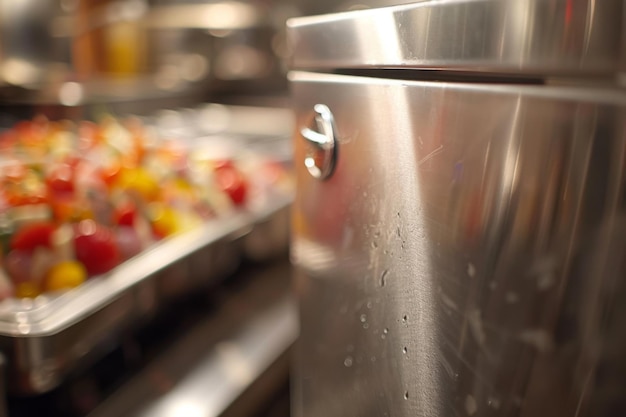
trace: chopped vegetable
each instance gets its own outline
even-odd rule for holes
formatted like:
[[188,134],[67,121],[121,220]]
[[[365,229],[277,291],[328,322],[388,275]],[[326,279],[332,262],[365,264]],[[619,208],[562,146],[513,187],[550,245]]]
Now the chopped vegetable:
[[56,228],[56,224],[49,222],[38,222],[36,223],[28,224],[19,229],[13,236],[10,243],[11,249],[27,252],[32,252],[39,246],[50,248],[51,244],[51,236]]
[[64,261],[53,266],[49,271],[46,277],[44,287],[46,291],[55,291],[77,287],[85,281],[87,277],[87,273],[82,263],[75,261]]
[[76,257],[85,267],[90,276],[102,274],[108,271],[118,265],[120,261],[120,256],[114,234],[110,229],[91,220],[84,220],[76,225],[75,230],[74,248]]

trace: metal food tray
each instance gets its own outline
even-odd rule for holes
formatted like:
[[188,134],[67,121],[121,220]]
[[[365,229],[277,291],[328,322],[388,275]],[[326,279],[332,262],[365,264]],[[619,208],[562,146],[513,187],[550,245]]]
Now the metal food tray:
[[19,395],[45,393],[60,384],[64,376],[78,367],[87,365],[116,343],[119,335],[150,317],[166,302],[176,296],[223,279],[235,270],[244,255],[258,260],[286,250],[288,242],[288,216],[292,195],[278,193],[246,210],[209,221],[195,230],[163,240],[104,275],[90,280],[79,287],[56,296],[44,295],[32,300],[6,300],[0,304],[0,349],[6,356],[8,391]]

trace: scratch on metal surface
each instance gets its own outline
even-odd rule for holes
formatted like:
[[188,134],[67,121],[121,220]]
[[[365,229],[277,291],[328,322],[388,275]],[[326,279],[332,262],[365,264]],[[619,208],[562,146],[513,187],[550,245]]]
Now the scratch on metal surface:
[[483,327],[480,310],[474,309],[467,312],[467,315],[470,327],[471,334],[472,334],[479,347],[483,346],[486,340],[486,335]]
[[471,363],[464,357],[462,352],[455,349],[455,347],[450,340],[444,339],[444,343],[446,343],[452,349],[456,356],[465,367],[469,371],[473,374],[478,382],[489,389],[493,390],[494,388],[493,384],[480,373],[477,369],[473,367]]
[[438,291],[439,293],[442,301],[444,305],[453,311],[459,311],[457,304],[449,297],[447,295],[439,286]]
[[575,413],[574,417],[578,417],[581,411],[582,407],[583,400],[585,399],[589,385],[592,375],[592,371],[590,370],[587,375],[584,382],[583,387],[582,393],[580,394],[579,399]]
[[441,145],[435,149],[431,152],[418,161],[417,165],[420,166],[429,160],[433,158],[443,151],[443,145]]
[[443,368],[450,378],[453,382],[456,378],[455,373],[451,365],[446,359],[443,353],[439,351],[438,359]]

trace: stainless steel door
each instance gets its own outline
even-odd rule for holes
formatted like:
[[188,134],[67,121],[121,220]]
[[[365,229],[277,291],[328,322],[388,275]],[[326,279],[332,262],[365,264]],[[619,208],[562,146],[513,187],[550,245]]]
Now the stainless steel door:
[[293,49],[292,68],[302,69],[373,68],[405,68],[505,74],[522,75],[600,75],[611,76],[617,71],[626,69],[626,8],[623,0],[419,0],[414,3],[400,6],[294,19],[288,22]]
[[625,92],[564,87],[417,82],[295,72],[291,77],[299,128],[316,129],[312,109],[321,102],[333,113],[337,143],[335,170],[323,181],[312,177],[303,162],[307,156],[319,157],[320,147],[295,134],[298,192],[293,213],[293,260],[297,266],[296,287],[301,303],[301,329],[296,368],[295,410],[298,417],[369,416],[534,416],[566,417],[626,415],[626,339],[623,331],[626,315],[626,213],[625,209],[626,101]]

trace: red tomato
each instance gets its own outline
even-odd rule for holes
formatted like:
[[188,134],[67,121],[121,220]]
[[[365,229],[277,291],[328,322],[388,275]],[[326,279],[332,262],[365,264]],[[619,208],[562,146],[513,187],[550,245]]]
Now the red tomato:
[[46,183],[50,191],[54,193],[71,193],[75,190],[74,183],[74,169],[68,164],[59,164],[52,168],[46,177]]
[[114,212],[114,223],[120,226],[133,226],[135,218],[137,211],[135,204],[131,202],[127,202],[129,203],[124,203],[117,207]]
[[112,231],[108,228],[98,224],[92,220],[83,220],[75,226],[75,235],[74,244],[76,259],[84,265],[89,275],[96,275],[104,273],[110,270],[119,264],[121,259],[117,245],[115,236]]
[[51,237],[56,228],[56,224],[49,222],[40,222],[36,223],[28,224],[18,230],[13,236],[10,243],[11,250],[18,250],[30,253],[38,246],[51,247]]
[[228,194],[235,205],[244,205],[247,193],[247,184],[246,180],[241,172],[231,165],[223,165],[215,170],[216,181],[221,190]]

